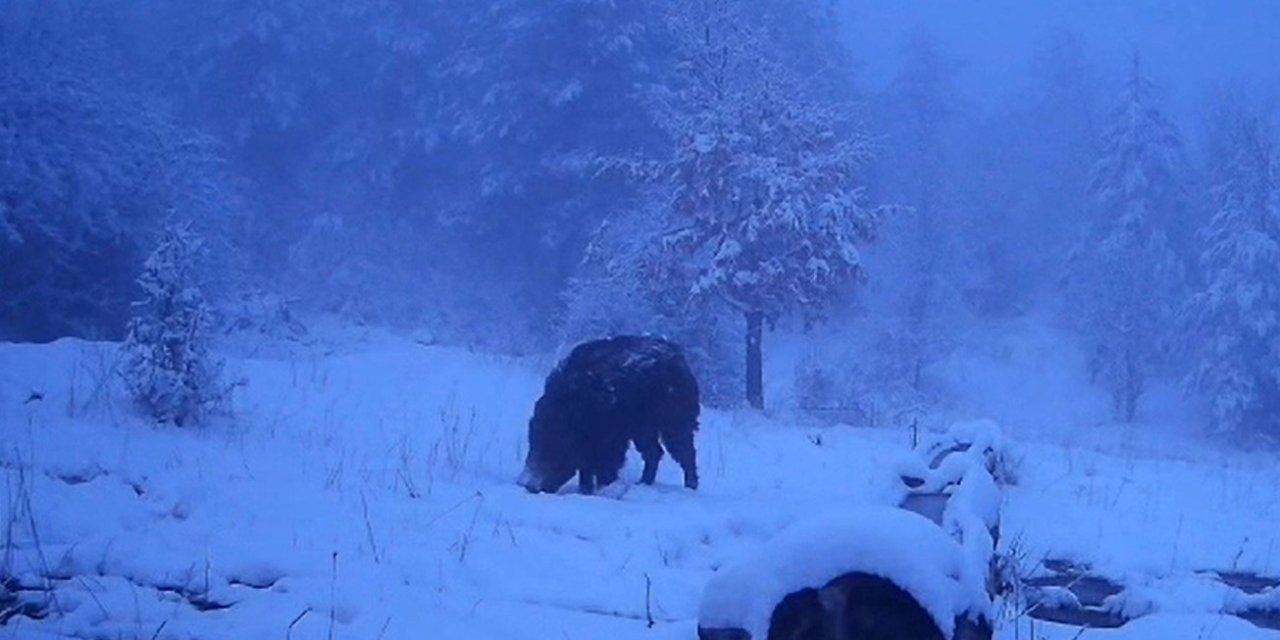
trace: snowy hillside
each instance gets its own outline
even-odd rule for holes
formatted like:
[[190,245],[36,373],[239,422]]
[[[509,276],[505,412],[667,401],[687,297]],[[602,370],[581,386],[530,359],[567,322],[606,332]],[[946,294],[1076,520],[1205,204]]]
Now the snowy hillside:
[[[64,340],[48,345],[0,345],[0,460],[5,476],[3,565],[18,581],[7,586],[32,608],[0,625],[0,638],[367,638],[497,639],[694,638],[701,591],[718,567],[758,546],[791,522],[865,505],[896,505],[903,492],[892,470],[911,443],[906,430],[800,426],[747,413],[704,412],[698,443],[703,485],[697,493],[683,489],[678,467],[664,463],[655,487],[638,486],[638,455],[631,454],[621,482],[596,496],[528,494],[513,482],[523,463],[526,421],[550,361],[520,361],[375,336],[343,349],[314,350],[273,359],[234,358],[227,373],[245,383],[236,390],[234,419],[193,430],[151,426],[133,418],[108,372],[116,351],[110,344]],[[1280,634],[1206,612],[1222,608],[1194,571],[1208,569],[1280,574],[1280,558],[1271,524],[1280,520],[1280,472],[1264,457],[1207,450],[1174,459],[1156,447],[1099,439],[1070,447],[1044,442],[1030,429],[1014,432],[1018,484],[1005,492],[1002,544],[1028,566],[1045,557],[1069,559],[1146,589],[1148,610],[1175,612],[1144,617],[1118,630],[1083,633],[1004,611],[999,638],[1164,638],[1276,639]]]

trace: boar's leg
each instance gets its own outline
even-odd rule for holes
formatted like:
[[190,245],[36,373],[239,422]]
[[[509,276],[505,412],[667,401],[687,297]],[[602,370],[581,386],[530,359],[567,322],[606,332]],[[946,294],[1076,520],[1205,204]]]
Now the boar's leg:
[[643,459],[644,464],[640,483],[648,485],[652,485],[655,481],[659,463],[664,453],[656,431],[636,438],[635,444]]
[[662,435],[662,442],[667,450],[681,467],[684,473],[684,485],[691,489],[697,489],[699,481],[696,462],[696,450],[694,444],[694,430],[682,430],[677,432],[665,431]]
[[595,477],[597,488],[602,488],[611,484],[616,481],[619,475],[619,469],[615,468],[603,467],[596,471]]
[[603,431],[602,436],[594,445],[586,465],[592,471],[597,488],[604,487],[616,481],[625,462],[629,441],[625,434],[628,432],[624,429],[610,429]]
[[590,495],[594,493],[595,489],[595,480],[593,470],[584,466],[578,470],[579,486],[579,492],[585,495]]

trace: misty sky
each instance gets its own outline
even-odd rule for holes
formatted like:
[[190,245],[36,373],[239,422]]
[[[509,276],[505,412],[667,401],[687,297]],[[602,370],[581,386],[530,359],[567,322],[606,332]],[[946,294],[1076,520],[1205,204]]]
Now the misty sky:
[[853,49],[864,66],[864,78],[873,87],[882,87],[894,70],[904,36],[921,29],[932,33],[952,56],[965,62],[959,82],[968,99],[984,107],[1021,88],[1032,53],[1049,34],[1062,31],[1075,32],[1084,40],[1091,60],[1107,73],[1122,67],[1125,58],[1139,50],[1153,77],[1164,86],[1172,102],[1169,106],[1181,120],[1192,114],[1206,87],[1215,81],[1247,79],[1251,87],[1270,87],[1268,96],[1257,96],[1274,101],[1280,89],[1280,1],[1266,0],[849,0]]

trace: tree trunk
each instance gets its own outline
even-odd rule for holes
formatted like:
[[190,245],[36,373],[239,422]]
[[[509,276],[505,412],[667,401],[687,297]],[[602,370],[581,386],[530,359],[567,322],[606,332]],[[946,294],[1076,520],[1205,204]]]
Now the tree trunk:
[[1125,423],[1132,424],[1136,416],[1136,410],[1137,402],[1141,394],[1141,373],[1138,368],[1137,363],[1130,350],[1126,349],[1124,361],[1124,387],[1123,410]]
[[763,364],[762,351],[763,313],[749,310],[746,314],[747,325],[746,342],[746,394],[749,405],[755,409],[760,410],[764,408],[763,390]]

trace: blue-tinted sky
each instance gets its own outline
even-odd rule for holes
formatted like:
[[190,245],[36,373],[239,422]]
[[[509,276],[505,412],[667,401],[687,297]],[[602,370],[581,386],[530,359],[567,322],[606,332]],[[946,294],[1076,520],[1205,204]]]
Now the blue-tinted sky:
[[1167,89],[1173,111],[1184,118],[1192,112],[1208,84],[1217,79],[1243,81],[1262,97],[1273,98],[1280,90],[1280,0],[847,0],[853,48],[864,65],[864,78],[873,88],[880,87],[893,72],[904,36],[922,28],[934,34],[951,55],[966,62],[959,81],[968,98],[980,105],[988,105],[1022,86],[1031,55],[1050,33],[1065,31],[1076,32],[1087,46],[1091,60],[1103,71],[1122,69],[1126,57],[1139,50],[1152,76]]

